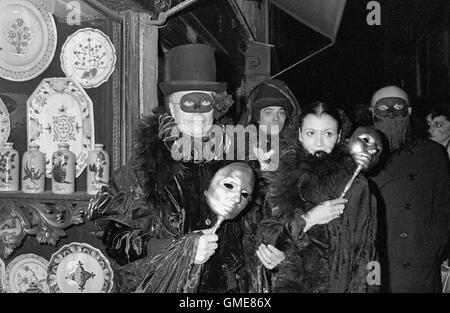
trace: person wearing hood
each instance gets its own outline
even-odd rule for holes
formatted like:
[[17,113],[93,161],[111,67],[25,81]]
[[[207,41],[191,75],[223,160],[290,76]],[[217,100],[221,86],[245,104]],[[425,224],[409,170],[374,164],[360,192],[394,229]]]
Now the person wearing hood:
[[250,92],[246,100],[246,111],[241,118],[241,124],[245,126],[255,125],[258,136],[256,142],[250,142],[249,153],[249,159],[252,160],[256,158],[262,171],[276,171],[280,154],[296,136],[296,130],[294,126],[297,115],[301,112],[299,104],[292,92],[284,81],[276,79],[269,79],[254,87]]
[[[256,235],[257,242],[273,246],[283,253],[285,259],[268,257],[265,253],[258,253],[258,257],[265,268],[271,270],[270,275],[262,278],[259,291],[270,292],[313,293],[328,292],[333,293],[356,292],[367,292],[369,288],[367,280],[369,263],[375,261],[376,213],[376,206],[370,194],[367,179],[362,175],[358,175],[344,198],[340,196],[357,166],[345,143],[342,133],[344,126],[338,109],[329,103],[315,102],[305,107],[299,118],[299,143],[283,154],[278,171],[268,180],[267,203],[272,214],[259,224]],[[364,157],[363,163],[369,158]]]
[[264,270],[255,251],[260,251],[270,257],[283,259],[284,255],[271,245],[267,246],[260,243],[256,246],[256,230],[259,223],[268,213],[264,211],[264,202],[266,190],[266,178],[274,173],[278,169],[280,155],[295,139],[296,135],[295,120],[301,110],[297,100],[285,82],[277,79],[269,79],[256,86],[251,90],[246,99],[246,109],[239,123],[246,127],[253,127],[256,140],[247,142],[246,149],[246,160],[258,174],[258,183],[255,189],[253,200],[249,205],[248,212],[242,219],[244,232],[243,243],[246,258],[245,267],[246,272],[242,274],[246,279],[247,285],[246,289],[252,292],[259,292],[259,278]]

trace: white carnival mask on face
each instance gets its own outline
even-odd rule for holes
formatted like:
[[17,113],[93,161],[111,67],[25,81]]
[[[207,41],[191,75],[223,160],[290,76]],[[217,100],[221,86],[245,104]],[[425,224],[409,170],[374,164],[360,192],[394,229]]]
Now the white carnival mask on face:
[[182,133],[192,137],[205,137],[213,123],[214,102],[213,97],[215,93],[210,91],[192,90],[190,91],[183,91],[172,93],[169,98],[169,104],[172,115],[179,128]]
[[206,199],[208,204],[215,214],[222,217],[226,220],[232,219],[239,215],[247,205],[251,198],[254,184],[254,176],[253,171],[247,164],[235,162],[219,170],[212,179],[208,189],[205,193]]

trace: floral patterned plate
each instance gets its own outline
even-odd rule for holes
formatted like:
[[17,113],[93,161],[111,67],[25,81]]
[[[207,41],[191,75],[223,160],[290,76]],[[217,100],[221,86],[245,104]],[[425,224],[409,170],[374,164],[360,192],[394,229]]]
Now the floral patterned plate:
[[41,152],[45,153],[46,157],[46,176],[50,179],[52,170],[51,161],[52,153],[58,149],[58,143],[67,143],[70,145],[69,149],[76,155],[76,178],[80,175],[87,165],[87,161],[88,151],[94,148],[95,139],[94,132],[94,126],[93,105],[91,100],[84,90],[81,85],[70,78],[49,78],[42,81],[27,102],[27,128],[28,144],[33,143],[39,144]]
[[30,80],[41,74],[50,64],[53,59],[56,50],[57,40],[57,29],[52,15],[29,2],[24,0],[2,0],[0,3],[0,77],[13,81],[25,81]]
[[10,124],[9,112],[6,106],[0,97],[0,146],[4,146],[2,145],[7,142],[10,134],[11,125]]
[[106,293],[111,292],[113,285],[113,273],[108,260],[99,250],[85,243],[74,242],[60,248],[57,252],[52,255],[49,265],[47,281],[50,287],[50,291],[56,293]]
[[48,261],[38,255],[32,254],[23,254],[12,260],[8,265],[6,269],[3,281],[5,291],[9,293],[14,293],[37,292],[48,293],[49,289],[47,283],[47,271]]
[[93,88],[97,87],[108,80],[110,76],[114,71],[116,60],[116,56],[115,49],[109,37],[99,30],[90,28],[80,29],[70,36],[69,36],[62,48],[61,57],[60,55],[62,69],[67,76],[73,78],[77,81],[85,88]]

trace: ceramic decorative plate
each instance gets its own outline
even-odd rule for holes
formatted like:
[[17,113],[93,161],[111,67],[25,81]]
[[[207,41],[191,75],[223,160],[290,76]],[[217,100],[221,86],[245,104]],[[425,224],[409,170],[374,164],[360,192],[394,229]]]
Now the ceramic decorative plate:
[[10,123],[9,112],[6,106],[0,97],[0,144],[1,146],[8,141],[9,136],[11,127]]
[[109,37],[100,30],[90,28],[80,29],[70,36],[69,36],[62,48],[61,56],[61,63],[62,69],[67,76],[73,78],[77,81],[85,88],[92,88],[97,87],[108,80],[110,76],[114,71],[116,60],[116,56],[115,49]]
[[30,80],[41,74],[50,64],[53,59],[56,50],[57,40],[57,29],[52,15],[29,2],[24,0],[2,0],[0,3],[0,77],[13,81],[25,81]]
[[48,261],[38,255],[32,254],[24,254],[17,257],[10,262],[6,268],[5,274],[3,279],[5,292],[11,293],[38,292],[49,293],[49,288],[47,284],[47,273]]
[[42,81],[27,102],[27,128],[28,144],[33,143],[39,144],[41,152],[45,153],[46,157],[46,176],[51,179],[51,161],[52,153],[58,149],[58,143],[67,143],[70,145],[69,149],[76,155],[76,178],[80,175],[86,166],[88,151],[94,148],[95,139],[94,130],[93,103],[80,84],[70,78],[49,78]]
[[48,268],[48,274],[47,281],[51,292],[58,293],[106,293],[111,292],[113,285],[113,273],[108,260],[99,250],[85,243],[74,242],[60,248],[57,252],[52,255]]
[[0,293],[4,292],[3,281],[3,280],[5,273],[5,265],[2,259],[0,259]]

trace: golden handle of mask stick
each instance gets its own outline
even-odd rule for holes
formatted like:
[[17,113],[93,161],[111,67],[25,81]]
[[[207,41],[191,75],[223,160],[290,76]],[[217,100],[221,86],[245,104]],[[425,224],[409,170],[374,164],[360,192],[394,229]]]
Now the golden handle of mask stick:
[[224,216],[219,216],[216,223],[215,224],[212,229],[211,234],[215,234],[217,230],[225,219]]
[[355,171],[353,175],[349,181],[346,185],[340,197],[339,197],[340,199],[344,198],[347,192],[348,192],[352,185],[354,181],[363,168],[361,165],[358,165],[358,166]]

